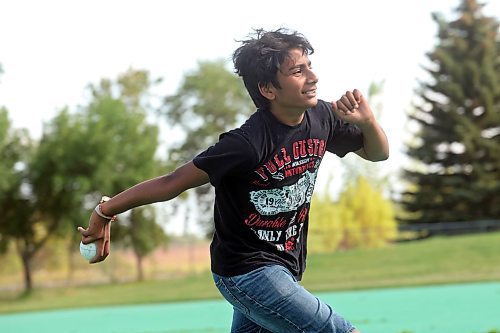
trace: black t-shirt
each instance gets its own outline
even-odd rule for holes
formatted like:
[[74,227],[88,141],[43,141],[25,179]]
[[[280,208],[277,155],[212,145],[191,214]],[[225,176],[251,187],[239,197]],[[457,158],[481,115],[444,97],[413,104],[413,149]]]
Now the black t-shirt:
[[215,232],[211,245],[211,267],[213,272],[222,276],[232,276],[244,274],[262,266],[270,264],[280,264],[286,266],[299,280],[305,269],[309,209],[318,169],[325,152],[328,151],[342,157],[349,152],[360,149],[363,144],[362,133],[358,128],[335,117],[329,103],[319,100],[316,106],[306,111],[303,121],[298,126],[289,126],[281,123],[269,111],[257,110],[241,127],[222,134],[217,143],[195,157],[194,164],[208,174],[216,193],[214,212]]

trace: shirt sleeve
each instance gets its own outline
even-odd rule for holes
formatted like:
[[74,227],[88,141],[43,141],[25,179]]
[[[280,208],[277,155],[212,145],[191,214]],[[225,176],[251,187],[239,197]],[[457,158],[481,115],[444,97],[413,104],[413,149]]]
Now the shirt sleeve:
[[246,137],[240,131],[234,130],[221,135],[218,142],[214,145],[202,152],[193,159],[195,166],[203,170],[209,175],[210,181],[213,186],[217,186],[226,177],[230,177],[248,172],[257,162],[257,158],[254,148]]
[[322,106],[327,110],[331,123],[331,131],[327,145],[327,151],[331,152],[340,157],[344,157],[347,153],[356,151],[363,147],[363,135],[361,131],[357,126],[344,121],[341,119],[336,117],[329,103],[323,102],[322,100]]

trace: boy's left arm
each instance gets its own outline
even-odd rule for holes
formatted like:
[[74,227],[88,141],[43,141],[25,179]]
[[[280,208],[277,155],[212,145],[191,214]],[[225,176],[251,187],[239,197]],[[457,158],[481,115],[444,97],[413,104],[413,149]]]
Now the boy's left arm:
[[353,92],[348,91],[337,101],[332,103],[332,108],[337,117],[345,121],[358,126],[361,130],[363,134],[363,147],[355,152],[358,155],[367,160],[374,161],[379,161],[386,160],[389,155],[389,147],[387,138],[383,130],[375,118],[373,113],[368,103],[356,88]]

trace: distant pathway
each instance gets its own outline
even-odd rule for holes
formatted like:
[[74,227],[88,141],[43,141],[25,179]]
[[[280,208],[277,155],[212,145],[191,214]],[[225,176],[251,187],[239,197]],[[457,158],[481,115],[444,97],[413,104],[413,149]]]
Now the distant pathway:
[[[317,294],[323,299],[348,318],[365,333],[486,333],[495,329],[500,333],[500,282],[467,284],[404,288],[384,289],[323,293]],[[207,301],[107,307],[33,312],[0,315],[0,333],[6,333],[137,333],[228,333],[232,309],[222,300]]]

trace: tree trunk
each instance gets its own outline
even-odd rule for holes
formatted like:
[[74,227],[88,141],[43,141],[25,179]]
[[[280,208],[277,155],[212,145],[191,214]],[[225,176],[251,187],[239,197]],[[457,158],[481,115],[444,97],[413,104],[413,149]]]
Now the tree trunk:
[[32,281],[32,276],[31,263],[32,255],[29,251],[25,250],[24,250],[21,255],[23,267],[24,283],[24,291],[25,293],[29,293],[31,292],[33,288]]
[[68,264],[67,284],[70,285],[73,281],[74,274],[75,268],[75,259],[74,255],[75,249],[75,244],[77,244],[77,238],[73,236],[72,235],[70,243],[69,241],[67,252],[68,250],[68,259],[67,266]]
[[137,262],[137,281],[142,281],[144,280],[143,263],[143,257],[140,255],[136,254]]

